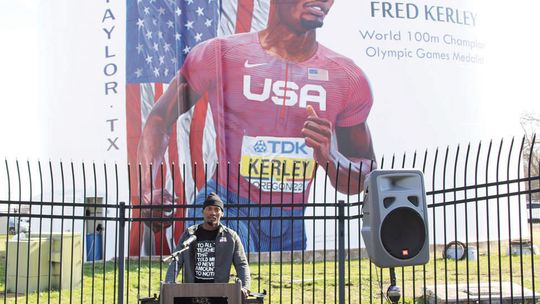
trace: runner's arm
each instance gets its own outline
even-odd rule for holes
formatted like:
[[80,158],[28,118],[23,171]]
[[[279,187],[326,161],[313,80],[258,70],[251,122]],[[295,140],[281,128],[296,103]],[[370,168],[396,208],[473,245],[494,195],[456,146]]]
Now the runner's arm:
[[[155,182],[157,174],[163,161],[164,154],[169,142],[172,127],[180,115],[186,112],[195,104],[199,97],[191,88],[185,79],[179,73],[170,84],[169,87],[154,106],[147,118],[139,143],[137,154],[138,162],[141,166],[142,194],[143,192],[142,204],[168,205],[172,204],[172,197],[169,193],[163,192],[159,189],[153,189],[150,180]],[[144,208],[142,211],[144,217],[161,217],[161,210],[155,209],[152,211]],[[162,223],[166,227],[172,223],[154,222],[153,231],[160,231]],[[150,172],[150,166],[152,163],[152,172]]]
[[376,167],[374,150],[369,129],[366,123],[362,123],[349,127],[338,127],[334,129],[330,121],[319,117],[310,105],[308,107],[308,116],[302,130],[307,146],[314,148],[314,157],[318,164],[327,170],[330,182],[336,189],[342,193],[355,194],[363,191],[363,182],[367,174]]

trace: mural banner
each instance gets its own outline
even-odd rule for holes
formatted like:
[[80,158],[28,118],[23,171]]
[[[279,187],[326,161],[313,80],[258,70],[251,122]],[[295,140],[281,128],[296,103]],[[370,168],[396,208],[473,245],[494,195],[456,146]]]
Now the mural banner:
[[[386,154],[451,145],[488,136],[502,136],[519,132],[519,107],[509,107],[505,101],[527,91],[521,89],[526,82],[500,77],[499,64],[519,59],[515,54],[497,53],[498,48],[514,41],[494,33],[501,5],[449,0],[395,2],[391,1],[243,0],[115,0],[96,2],[59,0],[53,5],[40,5],[40,82],[35,84],[44,101],[40,105],[42,145],[47,157],[58,159],[109,161],[130,164],[130,176],[124,175],[119,184],[131,182],[129,194],[121,194],[122,199],[133,204],[200,205],[209,191],[218,192],[227,203],[261,205],[261,215],[309,215],[320,211],[316,208],[303,208],[299,204],[325,198],[318,184],[324,180],[324,175],[341,177],[332,185],[344,197],[362,192],[360,181]],[[249,247],[254,250],[305,249],[321,239],[313,224],[294,221],[282,230],[270,229],[271,221],[261,221],[260,226],[241,221],[234,227],[247,239],[248,231],[261,231],[263,236],[250,236],[263,244],[292,230],[295,235],[281,245]],[[168,254],[186,226],[167,222],[165,226],[132,225],[130,254]],[[184,208],[169,208],[159,216],[193,217],[201,214]],[[232,207],[225,216],[247,217],[252,211]],[[327,244],[316,243],[315,248],[333,246],[333,236],[325,238]],[[504,25],[509,28],[524,28],[515,20]],[[282,209],[271,206],[281,202],[293,205]],[[353,180],[347,182],[346,175],[350,163]],[[141,213],[135,208],[133,216],[153,215]],[[327,198],[335,199],[333,191],[328,191]],[[520,10],[518,5],[504,9]],[[164,173],[158,165],[164,162]],[[161,245],[162,235],[168,241]]]

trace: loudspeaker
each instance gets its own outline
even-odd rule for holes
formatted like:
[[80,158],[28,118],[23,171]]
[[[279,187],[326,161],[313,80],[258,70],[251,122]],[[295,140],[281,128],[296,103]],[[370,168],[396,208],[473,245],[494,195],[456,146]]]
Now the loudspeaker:
[[369,257],[373,263],[380,267],[390,267],[426,264],[429,260],[429,244],[426,199],[423,175],[421,171],[415,170],[375,170],[367,176],[364,184],[365,192],[362,210],[363,220],[361,231]]

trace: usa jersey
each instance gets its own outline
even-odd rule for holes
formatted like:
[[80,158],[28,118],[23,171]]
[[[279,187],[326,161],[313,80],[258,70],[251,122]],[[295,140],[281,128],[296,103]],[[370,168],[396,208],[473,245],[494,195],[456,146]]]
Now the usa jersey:
[[[301,62],[291,62],[270,54],[261,47],[257,32],[212,39],[199,45],[191,51],[180,71],[194,91],[201,95],[207,95],[216,131],[218,160],[220,164],[219,176],[215,177],[220,185],[229,186],[229,190],[249,198],[254,202],[269,203],[281,201],[298,203],[306,200],[314,174],[315,163],[312,149],[306,146],[301,130],[308,115],[306,108],[310,104],[320,117],[329,120],[333,126],[346,127],[357,125],[366,121],[372,104],[372,94],[364,73],[350,59],[338,54],[319,44],[316,53],[308,60]],[[231,163],[229,173],[225,170],[227,162]],[[237,178],[241,179],[238,190]]]

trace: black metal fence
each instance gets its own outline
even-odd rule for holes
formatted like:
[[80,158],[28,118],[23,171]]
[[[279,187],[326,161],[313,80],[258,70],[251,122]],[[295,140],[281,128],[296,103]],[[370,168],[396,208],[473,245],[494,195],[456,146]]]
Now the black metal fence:
[[[141,205],[138,200],[143,194],[140,166],[5,160],[0,178],[0,286],[3,303],[136,303],[138,299],[159,293],[159,284],[164,278],[168,265],[162,261],[173,249],[181,232],[189,225],[200,220],[200,207],[195,194],[216,190],[228,200],[223,221],[243,235],[250,265],[253,292],[267,292],[265,303],[383,303],[390,280],[387,270],[378,268],[369,261],[360,234],[363,194],[341,194],[331,186],[333,177],[325,174],[324,168],[318,168],[311,181],[300,179],[303,191],[270,190],[270,200],[253,203],[262,196],[258,187],[250,186],[248,192],[237,194],[227,189],[239,189],[240,179],[226,181],[223,187],[217,186],[211,177],[221,169],[229,173],[230,165],[220,168],[214,165],[190,166],[160,165],[153,183],[158,194]],[[401,303],[480,302],[540,303],[540,287],[536,276],[540,271],[540,232],[535,213],[540,191],[538,147],[534,139],[505,140],[384,157],[378,161],[378,169],[416,168],[424,172],[429,212],[430,262],[425,265],[396,268],[397,284],[402,290]],[[161,203],[169,193],[172,197],[173,208]],[[182,179],[188,170],[194,178],[194,182]],[[260,233],[271,235],[265,239]]]

